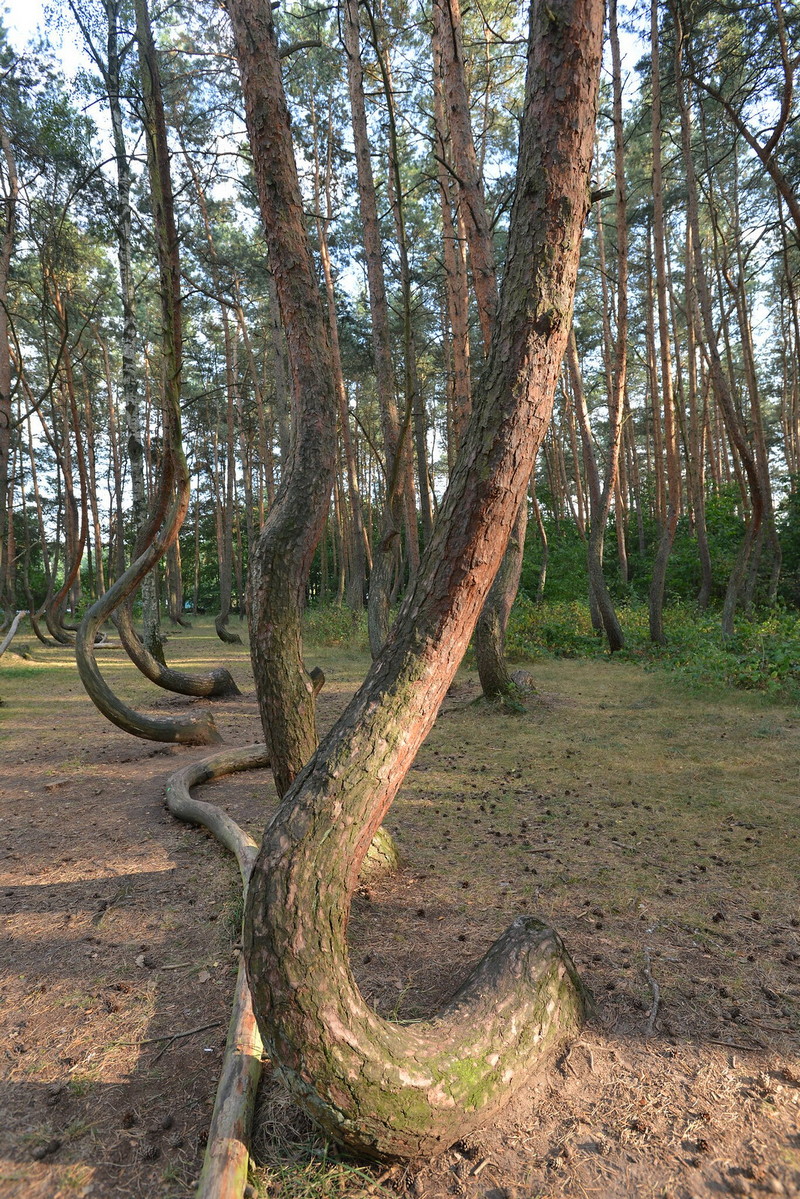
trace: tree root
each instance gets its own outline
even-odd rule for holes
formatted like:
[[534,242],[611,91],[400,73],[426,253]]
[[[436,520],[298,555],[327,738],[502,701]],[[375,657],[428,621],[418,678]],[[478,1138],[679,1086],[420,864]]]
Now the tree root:
[[[250,1131],[256,1094],[261,1074],[262,1042],[254,1016],[243,957],[240,962],[222,1067],[210,1125],[204,1162],[198,1185],[197,1199],[240,1199],[247,1181]],[[183,767],[168,778],[165,789],[166,808],[175,818],[204,827],[236,857],[242,878],[245,900],[251,871],[257,852],[257,843],[220,807],[192,798],[189,788],[237,772],[270,766],[268,751],[263,743],[235,749],[222,751]],[[372,878],[378,873],[398,867],[399,856],[389,833],[381,827],[367,853],[364,872]],[[318,690],[322,685],[324,675],[317,669],[311,672]]]
[[[262,1043],[255,1020],[242,958],[239,967],[228,1034],[209,1132],[204,1162],[197,1190],[197,1199],[240,1199],[247,1181],[251,1121],[261,1070]],[[256,842],[217,806],[194,799],[190,794],[190,787],[239,771],[264,767],[270,764],[264,744],[221,752],[189,765],[171,775],[166,783],[166,807],[178,819],[204,826],[236,857],[242,877],[244,896],[257,849]]]

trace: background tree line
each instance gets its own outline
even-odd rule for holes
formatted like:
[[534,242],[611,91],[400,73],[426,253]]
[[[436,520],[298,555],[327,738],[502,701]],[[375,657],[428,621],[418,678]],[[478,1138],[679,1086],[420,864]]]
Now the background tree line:
[[[780,599],[796,607],[800,588],[799,172],[794,89],[798,18],[778,1],[770,5],[670,4],[610,16],[591,213],[584,236],[574,327],[551,423],[517,524],[487,637],[500,647],[530,519],[523,585],[529,596],[587,592],[593,624],[616,649],[625,642],[615,609],[632,597],[648,601],[652,639],[662,641],[664,595],[717,607],[729,635],[737,612]],[[336,373],[337,447],[330,511],[308,582],[308,601],[370,608],[371,641],[380,647],[392,605],[413,577],[432,529],[482,370],[502,275],[524,78],[525,32],[516,5],[492,1],[461,12],[453,0],[417,7],[347,1],[333,10],[300,3],[277,18],[309,233],[314,247]],[[136,15],[124,0],[71,0],[61,33],[83,45],[85,67],[67,81],[47,44],[18,56],[3,33],[0,180],[3,193],[0,268],[0,590],[7,615],[23,607],[41,615],[52,638],[70,638],[69,617],[112,585],[147,528],[169,444],[164,395],[171,367],[165,354],[151,182],[145,167],[147,114],[135,41]],[[213,611],[224,639],[231,611],[242,613],[249,552],[280,486],[294,431],[286,345],[278,316],[275,281],[264,248],[229,28],[220,13],[179,5],[152,12],[163,91],[179,260],[180,418],[191,493],[180,536],[142,586],[146,643],[158,653],[160,614],[180,623],[187,609]],[[632,35],[643,53],[634,70]]]

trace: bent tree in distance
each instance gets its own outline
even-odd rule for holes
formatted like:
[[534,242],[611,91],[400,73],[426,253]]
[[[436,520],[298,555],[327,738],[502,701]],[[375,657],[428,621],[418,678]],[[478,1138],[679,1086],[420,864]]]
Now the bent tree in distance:
[[[432,1020],[405,1026],[383,1019],[367,1006],[350,971],[346,939],[350,900],[362,860],[434,720],[463,655],[500,561],[551,415],[555,386],[569,330],[582,231],[587,213],[603,18],[601,0],[535,0],[531,6],[527,82],[507,264],[492,347],[433,537],[389,637],[353,701],[293,782],[267,830],[251,877],[245,921],[245,947],[255,1011],[271,1057],[297,1098],[333,1138],[370,1157],[400,1159],[443,1149],[497,1109],[529,1074],[543,1050],[578,1025],[584,1004],[581,986],[558,936],[531,917],[520,917],[489,953],[443,1012]],[[289,130],[271,7],[262,0],[226,0],[234,31],[265,225],[281,217],[282,172],[296,169],[286,159]],[[286,581],[259,570],[250,594],[253,641],[278,634],[286,608]],[[290,468],[312,490],[315,459],[298,448]],[[272,523],[287,525],[278,499],[261,537],[268,547]],[[288,341],[297,336],[290,304],[281,303]],[[267,667],[269,655],[256,645],[253,660]],[[330,352],[324,335],[315,349],[317,360]],[[300,426],[296,444],[308,433]]]

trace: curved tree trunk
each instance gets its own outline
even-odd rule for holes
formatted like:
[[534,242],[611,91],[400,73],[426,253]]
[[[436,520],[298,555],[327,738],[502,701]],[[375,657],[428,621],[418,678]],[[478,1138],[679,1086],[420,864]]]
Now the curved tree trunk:
[[0,644],[0,658],[5,653],[17,632],[19,625],[23,618],[30,614],[27,610],[20,610],[15,615],[5,636]]
[[124,649],[136,666],[150,681],[166,690],[188,695],[207,698],[233,697],[241,694],[230,672],[223,667],[212,670],[204,675],[193,675],[163,665],[148,652],[143,642],[136,633],[131,616],[130,604],[127,600],[117,608],[112,618],[117,629]]
[[[482,386],[422,567],[384,647],[351,705],[296,780],[271,824],[250,879],[244,939],[254,1008],[273,1060],[297,1096],[332,1137],[373,1158],[405,1158],[439,1150],[491,1116],[529,1075],[544,1050],[576,1027],[584,1008],[581,987],[558,936],[528,916],[516,921],[437,1019],[405,1026],[381,1019],[365,1004],[348,967],[346,933],[350,899],[364,856],[435,717],[460,661],[499,565],[551,413],[554,390],[570,324],[581,236],[587,208],[602,25],[600,0],[537,0],[532,7],[528,82],[515,201],[500,311]],[[250,31],[269,24],[269,10],[242,0],[229,0],[245,84],[254,82]],[[252,618],[264,627],[284,613],[283,580],[260,571],[251,590]],[[316,451],[297,460],[309,484],[316,474]],[[264,123],[270,106],[259,92],[247,100],[252,128],[254,97]],[[281,125],[271,124],[273,143],[289,138],[285,110]],[[276,51],[270,39],[258,62]],[[259,85],[272,93],[276,74]]]
[[283,464],[281,488],[251,555],[248,589],[251,655],[264,732],[279,795],[284,793],[317,746],[313,687],[302,658],[301,619],[305,588],[314,553],[323,531],[334,482],[337,404],[326,319],[304,223],[302,203],[280,70],[280,58],[272,23],[272,9],[257,0],[228,0],[243,88],[247,122],[261,210],[288,351],[295,422],[288,462]]
[[[148,572],[154,568],[178,533],[188,507],[189,493],[187,475],[186,485],[181,487],[163,526],[147,547],[115,583],[86,613],[76,637],[76,660],[82,681],[90,697],[98,708],[112,723],[135,736],[158,741],[186,744],[210,744],[222,741],[210,712],[191,713],[181,717],[165,718],[148,717],[129,708],[114,694],[100,673],[94,654],[94,640],[101,626],[134,592]],[[162,492],[171,493],[171,479],[168,471]]]
[[140,539],[140,554],[103,597],[87,611],[76,638],[76,658],[82,681],[94,703],[112,723],[136,736],[161,741],[189,744],[206,744],[221,741],[210,712],[195,713],[179,718],[167,719],[142,716],[121,702],[101,676],[94,655],[94,638],[103,623],[151,572],[178,536],[188,508],[190,493],[189,474],[182,446],[180,409],[181,381],[180,270],[177,233],[175,228],[167,143],[159,74],[146,0],[135,0],[137,31],[146,118],[148,159],[159,264],[164,359],[164,425],[166,445],[157,508]]

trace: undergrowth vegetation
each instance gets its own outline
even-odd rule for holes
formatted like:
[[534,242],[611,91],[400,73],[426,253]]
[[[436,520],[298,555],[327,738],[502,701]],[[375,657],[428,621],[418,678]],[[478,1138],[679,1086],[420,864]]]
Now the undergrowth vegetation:
[[[664,621],[668,643],[663,648],[650,642],[647,606],[632,602],[618,611],[626,638],[626,647],[620,656],[652,668],[661,667],[679,673],[689,684],[726,686],[762,692],[780,700],[800,700],[800,616],[797,612],[778,609],[737,621],[736,636],[726,639],[722,637],[718,612],[701,612],[691,606],[677,603],[665,610]],[[608,654],[606,640],[593,631],[587,602],[554,601],[537,604],[520,594],[513,610],[508,630],[507,651],[510,658],[533,659],[544,654],[563,657],[590,657]]]
[[[618,608],[627,646],[619,656],[641,664],[647,669],[665,669],[679,674],[689,685],[730,687],[759,692],[780,701],[800,701],[800,612],[779,607],[737,619],[735,637],[723,639],[718,611],[701,612],[692,604],[675,602],[664,611],[667,646],[657,646],[650,642],[647,605],[635,599]],[[587,601],[560,599],[535,602],[520,592],[512,612],[507,635],[508,659],[519,662],[545,657],[589,658],[608,656],[607,641],[593,630]],[[365,614],[355,615],[343,606],[310,607],[306,615],[306,635],[316,644],[362,652],[369,649]]]
[[[744,531],[733,491],[725,490],[721,495],[708,497],[707,518],[714,585],[710,607],[702,612],[694,601],[700,582],[697,543],[685,519],[680,523],[669,565],[664,620],[667,646],[654,646],[649,637],[648,594],[658,530],[653,522],[644,522],[641,543],[628,545],[628,583],[620,582],[618,549],[612,520],[606,540],[605,572],[627,643],[620,657],[649,668],[673,671],[691,686],[720,686],[762,693],[771,698],[789,702],[800,700],[800,505],[793,493],[783,506],[780,528],[784,562],[777,605],[766,604],[771,562],[766,555],[754,592],[753,611],[737,614],[735,636],[725,639],[721,631],[721,611],[725,588]],[[527,538],[520,589],[509,623],[506,649],[511,662],[534,661],[543,657],[591,658],[608,656],[606,639],[594,631],[590,618],[585,544],[574,523],[547,521],[548,561],[543,600],[537,601],[543,548],[533,529]],[[306,614],[306,634],[313,643],[356,652],[368,651],[366,616],[334,604],[311,605]]]

